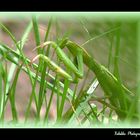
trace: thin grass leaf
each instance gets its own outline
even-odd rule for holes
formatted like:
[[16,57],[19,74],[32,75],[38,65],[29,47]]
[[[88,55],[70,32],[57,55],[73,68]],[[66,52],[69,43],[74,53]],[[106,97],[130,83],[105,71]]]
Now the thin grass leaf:
[[[140,50],[140,21],[138,21],[137,26],[137,67],[138,65],[137,70],[137,85],[138,85],[137,89],[136,94],[138,97],[138,103],[137,101],[136,99],[137,104],[136,109],[139,115],[140,113],[140,94],[139,96],[140,90],[140,52],[139,54]],[[139,118],[140,120],[140,117]]]
[[103,36],[115,31],[119,29],[121,27],[118,26],[105,32],[101,34],[91,38],[92,39],[87,40],[86,42],[81,45],[81,47],[85,46],[86,45],[90,42]]
[[[93,93],[94,89],[91,90],[93,91],[89,91],[90,89],[87,91],[86,91],[87,90],[87,88],[85,91],[84,90],[83,92],[84,86],[85,84],[90,70],[88,68],[87,74],[86,72],[86,76],[82,84],[82,86],[77,97],[76,99],[75,97],[75,101],[73,98],[73,104],[75,108],[77,108],[79,104],[82,100],[82,99],[85,95],[86,92],[88,93],[86,94],[90,94]],[[94,84],[94,83],[93,82],[93,84]],[[96,86],[95,87],[96,89]]]
[[82,19],[81,18],[80,22],[82,26],[88,37],[89,40],[91,37],[90,33]]
[[[32,26],[31,22],[30,22],[25,31],[20,42],[20,48],[22,49],[25,43],[32,28]],[[16,68],[16,65],[13,63],[12,63],[9,70],[8,81],[9,84],[13,76],[14,72]],[[16,62],[17,61],[18,63],[18,58],[14,58]],[[17,48],[16,52],[19,54],[19,50]],[[8,92],[8,87],[7,90]]]
[[34,32],[35,37],[36,45],[39,46],[41,42],[40,39],[39,30],[37,18],[35,15],[32,17],[32,20]]
[[114,76],[118,79],[119,78],[120,80],[119,67],[119,60],[117,56],[121,55],[120,54],[120,41],[121,31],[119,28],[116,32],[116,44],[115,51],[114,64]]
[[82,126],[83,124],[87,123],[87,120],[90,124],[91,122],[90,116],[92,112],[86,113],[83,109],[82,111],[84,115],[84,117],[81,121]]
[[[15,44],[17,44],[17,43],[16,39],[13,35],[8,29],[8,28],[1,23],[0,22],[0,27],[9,35]],[[18,47],[18,49],[19,49],[19,48]]]
[[[31,76],[30,71],[27,60],[26,59],[26,58],[23,53],[17,41],[16,40],[16,39],[8,29],[1,23],[0,24],[0,25],[5,32],[10,36],[18,50],[19,50],[20,53],[20,57],[22,57],[22,58],[25,62],[29,75],[30,81],[31,81],[31,85],[33,85],[33,80]],[[8,49],[9,52],[9,49],[11,53],[12,52],[13,52],[15,56],[15,53],[17,55],[14,51],[12,51],[13,50],[6,47],[5,45],[6,49]],[[18,56],[19,56],[19,55],[18,55]]]
[[11,88],[9,90],[8,94],[11,106],[12,113],[13,121],[18,121],[17,109],[16,108],[15,101],[16,103],[15,99],[15,95],[17,82],[19,75],[20,72],[23,65],[22,63],[21,65],[17,70],[12,84]]
[[[56,102],[57,108],[57,123],[59,120],[58,121],[60,114],[59,116],[60,110],[59,112],[60,106],[60,95],[59,88],[60,90],[59,81],[59,75],[58,77],[57,75],[56,80],[57,94],[57,98],[56,96],[57,100]],[[57,58],[58,65],[60,65],[60,60]],[[55,51],[54,50],[52,57],[53,57]],[[62,94],[61,98],[63,96],[63,92]],[[65,85],[64,83],[64,87],[65,89]],[[64,93],[64,90],[63,91]]]
[[55,91],[54,91],[58,78],[57,80],[57,76],[56,74],[55,80],[53,86],[53,90],[52,88],[51,94],[48,105],[46,108],[46,109],[44,120],[44,124],[47,120],[48,122],[48,117],[50,109],[52,102],[52,101],[54,94]]
[[[98,85],[99,84],[97,79],[94,79],[89,85],[89,87],[88,85],[85,91],[83,91],[81,98],[78,99],[80,100],[75,100],[75,103],[73,105],[76,111],[76,114],[79,115],[83,109],[83,107],[88,106],[88,102]],[[67,112],[63,115],[63,119],[66,120],[68,119],[66,118],[71,118],[74,112],[73,113],[72,106],[71,108],[67,110]]]
[[113,121],[112,120],[113,109],[112,111],[110,108],[109,117],[109,122]]
[[[37,17],[34,15],[32,18],[33,27],[34,31],[35,40],[36,42],[36,46],[39,46],[41,42],[40,39],[39,29],[38,24]],[[38,101],[37,108],[37,118],[39,121],[40,117],[40,112],[42,104],[43,90],[42,86],[43,87],[45,87],[41,85],[41,84],[45,82],[42,80],[42,75],[41,77],[41,81],[39,93]],[[39,62],[36,74],[37,77],[39,72],[41,70],[42,71],[43,62],[40,58],[39,61]],[[39,48],[37,49],[38,53],[38,54],[43,53],[43,49],[42,51],[41,48]],[[34,84],[35,86],[36,84],[36,80]],[[32,93],[34,93],[33,91]],[[43,74],[44,76],[44,73]]]
[[[21,57],[22,57],[22,59],[25,63],[27,69],[31,84],[33,87],[33,80],[31,74],[31,72],[29,68],[27,60],[22,51],[17,41],[16,40],[16,39],[12,34],[4,25],[0,23],[0,25],[5,32],[7,32],[7,33],[11,38],[13,41],[19,52]],[[33,91],[34,98],[35,100],[35,104],[37,101],[36,96]],[[16,54],[15,51],[14,54]],[[31,101],[31,98],[30,99]],[[37,107],[37,104],[36,105]]]
[[0,118],[1,122],[4,118],[5,106],[6,106],[5,95],[7,92],[5,88],[6,88],[8,83],[7,81],[7,77],[6,68],[5,70],[4,66],[2,62],[0,62],[0,72],[1,86],[0,93],[1,91],[0,96]]
[[[40,110],[43,103],[44,97],[46,93],[45,94],[46,88],[45,82],[46,74],[47,64],[44,60],[44,62],[42,62],[43,66],[41,74],[41,79],[39,92],[38,107],[38,116],[40,114]],[[44,41],[47,41],[51,26],[52,20],[53,19],[50,19],[47,31],[46,32],[45,38]],[[48,47],[45,55],[48,56],[50,48],[51,47]],[[43,51],[45,52],[44,49]]]
[[[76,99],[76,100],[80,100],[77,98],[80,98],[82,96],[83,90],[86,84],[90,70],[89,68],[86,73],[85,77],[82,83],[81,88]],[[87,92],[88,92],[88,91],[87,90]],[[90,94],[90,93],[89,92],[89,94]]]
[[66,79],[64,83],[65,87],[64,85],[64,91],[62,97],[61,104],[59,110],[59,114],[58,119],[59,121],[62,117],[62,116],[64,105],[66,98],[67,91],[69,87],[70,81]]
[[76,94],[78,87],[78,83],[75,85],[74,92],[72,99],[72,103],[76,102],[75,101]]
[[3,84],[2,80],[3,82],[2,74],[2,63],[0,61],[0,115],[1,117],[2,104],[2,99],[3,89],[3,85],[2,82]]
[[44,41],[45,43],[48,39],[48,36],[51,28],[52,22],[52,16],[49,21],[48,25],[45,36]]
[[[102,122],[104,122],[105,116],[105,112],[106,108],[107,108],[105,104],[103,104],[103,108],[101,112],[102,112],[103,116],[102,114]],[[103,101],[106,102],[105,98]]]
[[[97,106],[93,104],[94,106],[94,107],[89,103],[88,102],[90,109],[88,113],[86,113],[83,109],[82,111],[84,112],[85,116],[82,120],[81,123],[83,124],[88,120],[91,124],[95,124],[95,123],[99,122],[99,120],[97,114]],[[91,119],[91,117],[92,117],[92,118]]]
[[110,45],[108,58],[108,69],[110,70],[111,63],[112,59],[112,53],[113,47],[113,43],[114,39],[113,41],[114,37],[113,35],[110,40]]
[[[119,97],[119,100],[121,109],[127,110],[128,108],[127,103],[125,98],[125,94],[122,88],[122,84],[120,75],[119,70],[119,61],[118,57],[115,57],[114,62],[114,74],[117,79],[118,79],[120,88],[120,93],[118,93]],[[120,54],[120,42],[121,32],[121,28],[119,29],[116,31],[116,45],[115,52],[115,56],[119,56]],[[119,26],[121,27],[121,24],[122,23],[118,23]]]
[[7,91],[6,91],[8,83],[7,85],[7,83],[8,79],[7,81],[8,77],[7,78],[8,73],[7,68],[7,64],[6,62],[5,66],[1,67],[3,72],[3,83],[4,87],[3,88],[4,90],[2,98],[2,108],[1,117],[0,115],[1,118],[0,119],[3,123],[5,114],[5,109],[6,105],[5,102]]
[[[140,90],[140,85],[139,87],[140,83],[139,85],[140,81],[140,72],[139,68],[140,64],[140,58],[139,60],[140,56],[139,52],[140,50],[140,21],[138,21],[137,26],[137,66],[138,64],[137,73],[137,83],[138,85],[135,97],[134,97],[130,107],[128,111],[127,118],[126,116],[126,121],[131,121],[132,117],[133,119],[133,114],[136,112],[139,116],[140,110],[140,106],[139,108],[140,103],[139,98],[140,100],[140,94],[139,96]],[[139,119],[140,121],[140,116]]]

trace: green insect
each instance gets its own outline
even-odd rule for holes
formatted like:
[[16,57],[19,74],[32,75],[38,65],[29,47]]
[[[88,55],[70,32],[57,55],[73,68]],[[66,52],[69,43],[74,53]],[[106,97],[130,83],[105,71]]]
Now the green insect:
[[[67,41],[66,45],[70,52],[71,51],[75,56],[76,54],[75,48],[78,48],[82,50],[83,54],[83,60],[84,64],[86,64],[88,68],[94,72],[97,78],[99,83],[103,90],[106,96],[110,97],[108,98],[111,104],[112,105],[116,108],[118,108],[118,110],[116,110],[116,112],[121,120],[125,119],[127,115],[127,112],[130,108],[132,101],[133,103],[134,94],[125,87],[124,85],[120,84],[120,83],[116,77],[106,68],[95,60],[94,58],[89,55],[85,49],[81,47],[77,44],[71,41]],[[134,114],[135,112],[136,114],[137,110],[135,110]],[[134,120],[135,118],[137,116],[134,116]],[[136,107],[134,108],[136,109]]]
[[[132,102],[133,95],[124,85],[120,84],[116,77],[106,68],[102,65],[98,63],[95,59],[90,56],[85,49],[81,47],[77,44],[65,38],[66,39],[62,39],[60,43],[58,44],[52,41],[48,41],[39,46],[40,47],[44,47],[50,44],[52,45],[52,46],[55,50],[58,57],[65,65],[68,68],[75,74],[75,77],[80,78],[84,77],[83,76],[83,63],[87,65],[95,74],[104,92],[108,97],[109,95],[109,98],[110,104],[119,109],[116,112],[118,115],[120,119],[124,119],[126,117],[127,113],[126,111],[128,110]],[[48,65],[52,70],[56,72],[60,75],[69,80],[73,82],[75,82],[74,78],[72,78],[70,74],[69,74],[60,67],[55,63],[48,58],[48,57],[41,54],[38,54],[32,61],[32,62],[36,60],[37,58],[41,58],[45,61],[46,61]],[[67,47],[70,52],[71,52],[76,59],[77,61],[77,65],[74,65],[74,64],[62,50],[65,47]]]
[[83,76],[83,51],[79,48],[75,48],[76,55],[74,57],[77,59],[75,60],[77,63],[77,67],[64,52],[63,50],[62,52],[62,47],[64,47],[66,45],[67,41],[67,39],[62,40],[59,44],[56,44],[56,43],[52,41],[48,41],[39,46],[40,47],[44,47],[48,45],[52,45],[52,46],[55,50],[57,55],[61,62],[62,61],[64,63],[67,68],[73,72],[74,72],[75,76],[75,78],[74,78],[59,66],[48,58],[49,57],[45,56],[42,54],[37,55],[34,59],[33,57],[32,64],[36,59],[40,58],[42,59],[48,64],[49,68],[63,77],[67,79],[72,82],[77,82],[77,78],[82,78]]

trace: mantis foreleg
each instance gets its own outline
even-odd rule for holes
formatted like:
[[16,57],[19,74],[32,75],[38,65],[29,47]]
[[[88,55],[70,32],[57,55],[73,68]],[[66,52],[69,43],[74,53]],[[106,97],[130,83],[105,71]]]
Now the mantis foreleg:
[[[59,59],[64,63],[66,67],[70,69],[70,71],[75,72],[73,73],[77,76],[75,77],[82,78],[83,76],[83,56],[82,52],[84,52],[80,49],[79,48],[75,48],[75,50],[74,50],[77,55],[76,54],[77,64],[77,68],[74,64],[63,51],[55,42],[51,41],[48,41],[44,43],[39,47],[44,47],[50,44],[51,44],[53,48],[54,48]],[[48,65],[51,69],[65,78],[66,78],[71,81],[75,81],[74,80],[71,76],[55,63],[48,58],[48,57],[41,54],[37,55],[32,61],[33,62],[38,58],[42,58]]]
[[36,56],[32,61],[33,63],[36,59],[40,58],[44,60],[48,65],[51,70],[52,68],[52,70],[65,78],[66,78],[71,81],[72,81],[72,77],[60,67],[55,63],[52,61],[46,56],[42,54],[40,54]]

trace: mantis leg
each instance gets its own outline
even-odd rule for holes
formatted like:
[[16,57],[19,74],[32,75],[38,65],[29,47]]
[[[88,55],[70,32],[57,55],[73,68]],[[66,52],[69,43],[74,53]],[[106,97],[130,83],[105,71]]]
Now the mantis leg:
[[33,59],[31,63],[33,63],[36,59],[40,58],[44,60],[48,65],[49,68],[63,77],[69,79],[67,80],[72,81],[72,77],[60,67],[55,63],[48,58],[48,57],[41,54],[38,55]]
[[[82,50],[78,48],[75,48],[75,51],[77,55],[75,56],[77,61],[77,68],[74,64],[64,52],[55,42],[51,41],[48,41],[44,43],[40,46],[38,47],[44,47],[50,44],[52,44],[52,46],[55,50],[58,57],[65,65],[68,68],[77,76],[75,77],[82,78],[83,76],[83,57]],[[47,57],[41,54],[37,55],[32,61],[32,62],[36,60],[37,58],[41,58],[46,61],[49,67],[54,71],[58,73],[62,76],[66,78],[71,81],[74,81],[71,76],[56,64]],[[65,46],[65,43],[64,44]]]

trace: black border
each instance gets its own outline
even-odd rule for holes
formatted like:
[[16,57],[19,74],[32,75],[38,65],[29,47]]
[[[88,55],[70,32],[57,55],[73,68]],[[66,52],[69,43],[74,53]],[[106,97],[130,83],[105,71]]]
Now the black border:
[[85,140],[91,139],[89,140],[96,139],[103,139],[114,138],[118,139],[122,138],[124,139],[128,138],[128,137],[133,139],[138,138],[140,138],[140,129],[124,128],[112,128],[114,129],[108,128],[91,128],[93,129],[85,128],[81,128],[77,129],[73,128],[39,128],[19,128],[9,129],[4,128],[6,129],[0,129],[0,131],[1,137],[5,138],[6,140],[7,136],[11,139],[49,139],[53,140],[54,139],[59,139],[64,140],[62,139],[76,140],[87,139]]
[[[134,1],[124,0],[90,0],[82,0],[77,1],[71,0],[67,1],[57,0],[59,1],[53,0],[27,0],[19,1],[21,0],[15,1],[2,1],[1,8],[0,6],[0,11],[7,12],[13,11],[18,12],[44,12],[51,11],[49,12],[64,11],[68,12],[70,11],[77,12],[75,11],[80,11],[103,12],[130,11],[140,11],[140,6],[138,0]],[[136,128],[132,129],[133,128],[76,128],[78,129],[72,128],[21,128],[14,128],[10,129],[4,128],[0,128],[0,133],[1,137],[7,137],[7,136],[11,139],[34,139],[32,138],[39,139],[69,139],[77,139],[75,140],[84,139],[94,139],[99,138],[97,139],[104,138],[102,139],[113,138],[118,138],[116,139],[129,137],[133,139],[137,137],[134,135],[127,135],[129,131],[133,132],[140,133],[140,129]],[[115,132],[122,133],[122,135],[115,135]],[[124,137],[123,133],[123,131],[126,135]]]
[[10,1],[2,1],[2,3],[0,7],[0,11],[15,11],[19,12],[24,11],[45,11],[103,11],[108,11],[112,12],[117,11],[140,11],[139,2],[138,0],[100,0],[19,0],[14,0]]

